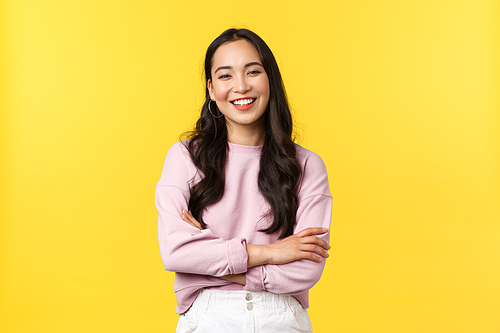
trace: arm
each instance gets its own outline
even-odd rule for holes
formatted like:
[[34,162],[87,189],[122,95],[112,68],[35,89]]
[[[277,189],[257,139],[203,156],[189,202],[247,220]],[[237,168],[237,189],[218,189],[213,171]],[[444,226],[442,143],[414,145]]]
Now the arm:
[[[249,268],[246,273],[246,282],[245,289],[250,291],[265,290],[279,294],[298,294],[306,291],[313,287],[319,280],[324,269],[325,261],[318,262],[318,261],[302,259],[280,265],[266,264]],[[299,211],[300,215],[295,230],[306,230],[309,226],[329,227],[331,216],[331,197],[322,195],[305,198]],[[329,241],[329,232],[317,236],[325,242]]]
[[[322,239],[313,235],[325,234],[329,230],[326,228],[314,227],[305,229],[298,233],[285,238],[275,243],[266,245],[257,245],[247,244],[246,248],[248,255],[247,267],[249,268],[265,264],[284,264],[298,260],[305,259],[311,260],[320,263],[323,261],[322,257],[326,258],[329,256],[327,252],[331,247]],[[201,225],[187,210],[182,210],[182,219],[199,230],[204,230]]]
[[[322,257],[328,258],[327,250],[331,247],[323,240],[313,235],[318,235],[325,234],[329,229],[317,227],[315,228],[307,228],[296,234],[290,236],[275,243],[266,245],[257,245],[247,244],[246,248],[248,255],[247,265],[249,268],[266,264],[278,265],[284,264],[303,259],[313,261],[319,263],[323,261]],[[199,230],[203,229],[200,223],[186,210],[182,210],[182,219],[186,222]],[[244,285],[246,284],[246,279],[245,274],[237,274],[235,275],[218,276],[222,279]]]
[[[183,147],[179,143],[171,147],[166,157],[161,177],[156,189],[156,206],[159,212],[158,229],[160,252],[165,269],[170,271],[220,277],[228,281],[245,284],[244,276],[233,276],[246,272],[247,268],[265,263],[280,264],[304,258],[320,261],[319,256],[311,254],[325,255],[324,250],[319,250],[317,245],[321,245],[326,248],[326,243],[306,232],[293,236],[271,245],[248,245],[244,238],[223,239],[208,229],[202,229],[198,222],[191,217],[194,222],[190,224],[187,218],[188,213],[182,209],[187,207],[189,195],[189,183],[196,173],[196,169],[192,164],[189,157]],[[325,233],[317,229],[316,233]]]
[[189,183],[196,174],[196,169],[192,164],[188,155],[180,142],[171,147],[166,157],[161,177],[156,188],[156,206],[159,212],[158,227],[159,244],[161,257],[166,270],[182,273],[189,273],[203,275],[220,276],[243,273],[247,270],[247,263],[246,240],[242,238],[237,238],[226,240],[216,235],[209,230],[200,230],[184,222],[181,217],[181,212],[183,208],[187,207],[189,195]]
[[248,260],[248,268],[268,264],[277,265],[289,263],[298,260],[306,259],[320,263],[323,261],[322,257],[326,258],[329,256],[327,252],[331,247],[323,240],[313,235],[320,235],[328,232],[328,228],[314,227],[310,227],[275,243],[266,245],[257,245],[247,244]]
[[[326,168],[322,160],[318,155],[299,147],[297,152],[303,166],[303,178],[299,192],[299,206],[297,212],[297,223],[293,233],[298,233],[310,227],[330,228],[332,208],[332,198],[330,194]],[[307,291],[318,282],[324,269],[325,261],[320,262],[302,259],[280,265],[266,264],[249,268],[246,273],[246,284],[244,289],[249,291],[266,290],[275,293],[296,295]],[[328,244],[329,238],[329,232],[317,236]]]

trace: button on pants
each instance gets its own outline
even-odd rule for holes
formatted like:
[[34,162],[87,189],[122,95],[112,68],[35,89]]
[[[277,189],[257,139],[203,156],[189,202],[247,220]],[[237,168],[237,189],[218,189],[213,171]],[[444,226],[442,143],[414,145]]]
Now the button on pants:
[[307,312],[293,296],[279,295],[264,291],[251,292],[243,291],[228,291],[203,289],[198,296],[189,310],[179,316],[176,333],[190,333],[198,332],[209,333],[213,332],[222,333],[228,333],[297,332],[312,332],[311,323]]

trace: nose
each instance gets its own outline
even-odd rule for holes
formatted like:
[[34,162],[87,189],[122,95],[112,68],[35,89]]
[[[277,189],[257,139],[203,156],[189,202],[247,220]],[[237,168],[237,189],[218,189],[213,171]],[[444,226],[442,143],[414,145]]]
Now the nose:
[[238,76],[235,81],[235,85],[233,89],[235,93],[244,93],[251,89],[251,87],[249,84],[245,75],[241,76]]

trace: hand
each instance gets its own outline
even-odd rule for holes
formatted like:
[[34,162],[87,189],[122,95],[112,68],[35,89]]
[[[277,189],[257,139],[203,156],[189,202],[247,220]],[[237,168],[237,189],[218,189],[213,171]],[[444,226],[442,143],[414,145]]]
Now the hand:
[[264,264],[283,264],[303,259],[311,260],[319,263],[329,256],[327,252],[331,247],[326,242],[314,235],[325,234],[329,229],[318,227],[307,228],[296,234],[292,235],[273,244],[265,245],[247,245],[247,251],[249,255],[248,263],[248,267],[258,266]]
[[181,218],[186,222],[190,224],[200,230],[204,230],[203,229],[200,223],[192,216],[191,212],[189,212],[183,209]]

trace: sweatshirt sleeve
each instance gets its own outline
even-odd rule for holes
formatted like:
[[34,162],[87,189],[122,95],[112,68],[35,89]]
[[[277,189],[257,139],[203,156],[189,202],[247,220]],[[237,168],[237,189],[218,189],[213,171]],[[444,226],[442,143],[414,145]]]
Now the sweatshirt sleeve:
[[[249,268],[246,273],[246,283],[245,290],[252,291],[264,290],[278,294],[293,295],[304,293],[314,286],[319,281],[325,265],[325,259],[320,263],[304,259],[281,265],[263,265]],[[330,225],[332,210],[332,198],[329,191],[328,179],[325,165],[319,156],[309,151],[309,155],[304,163],[303,172],[303,179],[299,194],[299,205],[297,213],[297,223],[293,233],[297,233],[309,227],[324,227],[330,229]],[[329,241],[330,231],[326,232],[328,233],[318,236],[328,243]]]
[[196,169],[192,163],[186,148],[180,142],[173,145],[169,150],[166,157],[161,177],[156,187],[155,202],[159,213],[158,222],[158,233],[160,253],[165,269],[169,271],[215,276],[215,277],[246,272],[248,256],[246,249],[246,240],[242,238],[234,238],[226,241],[213,233],[208,229],[200,230],[190,225],[181,219],[182,209],[187,209],[189,197],[189,184],[196,174]]

